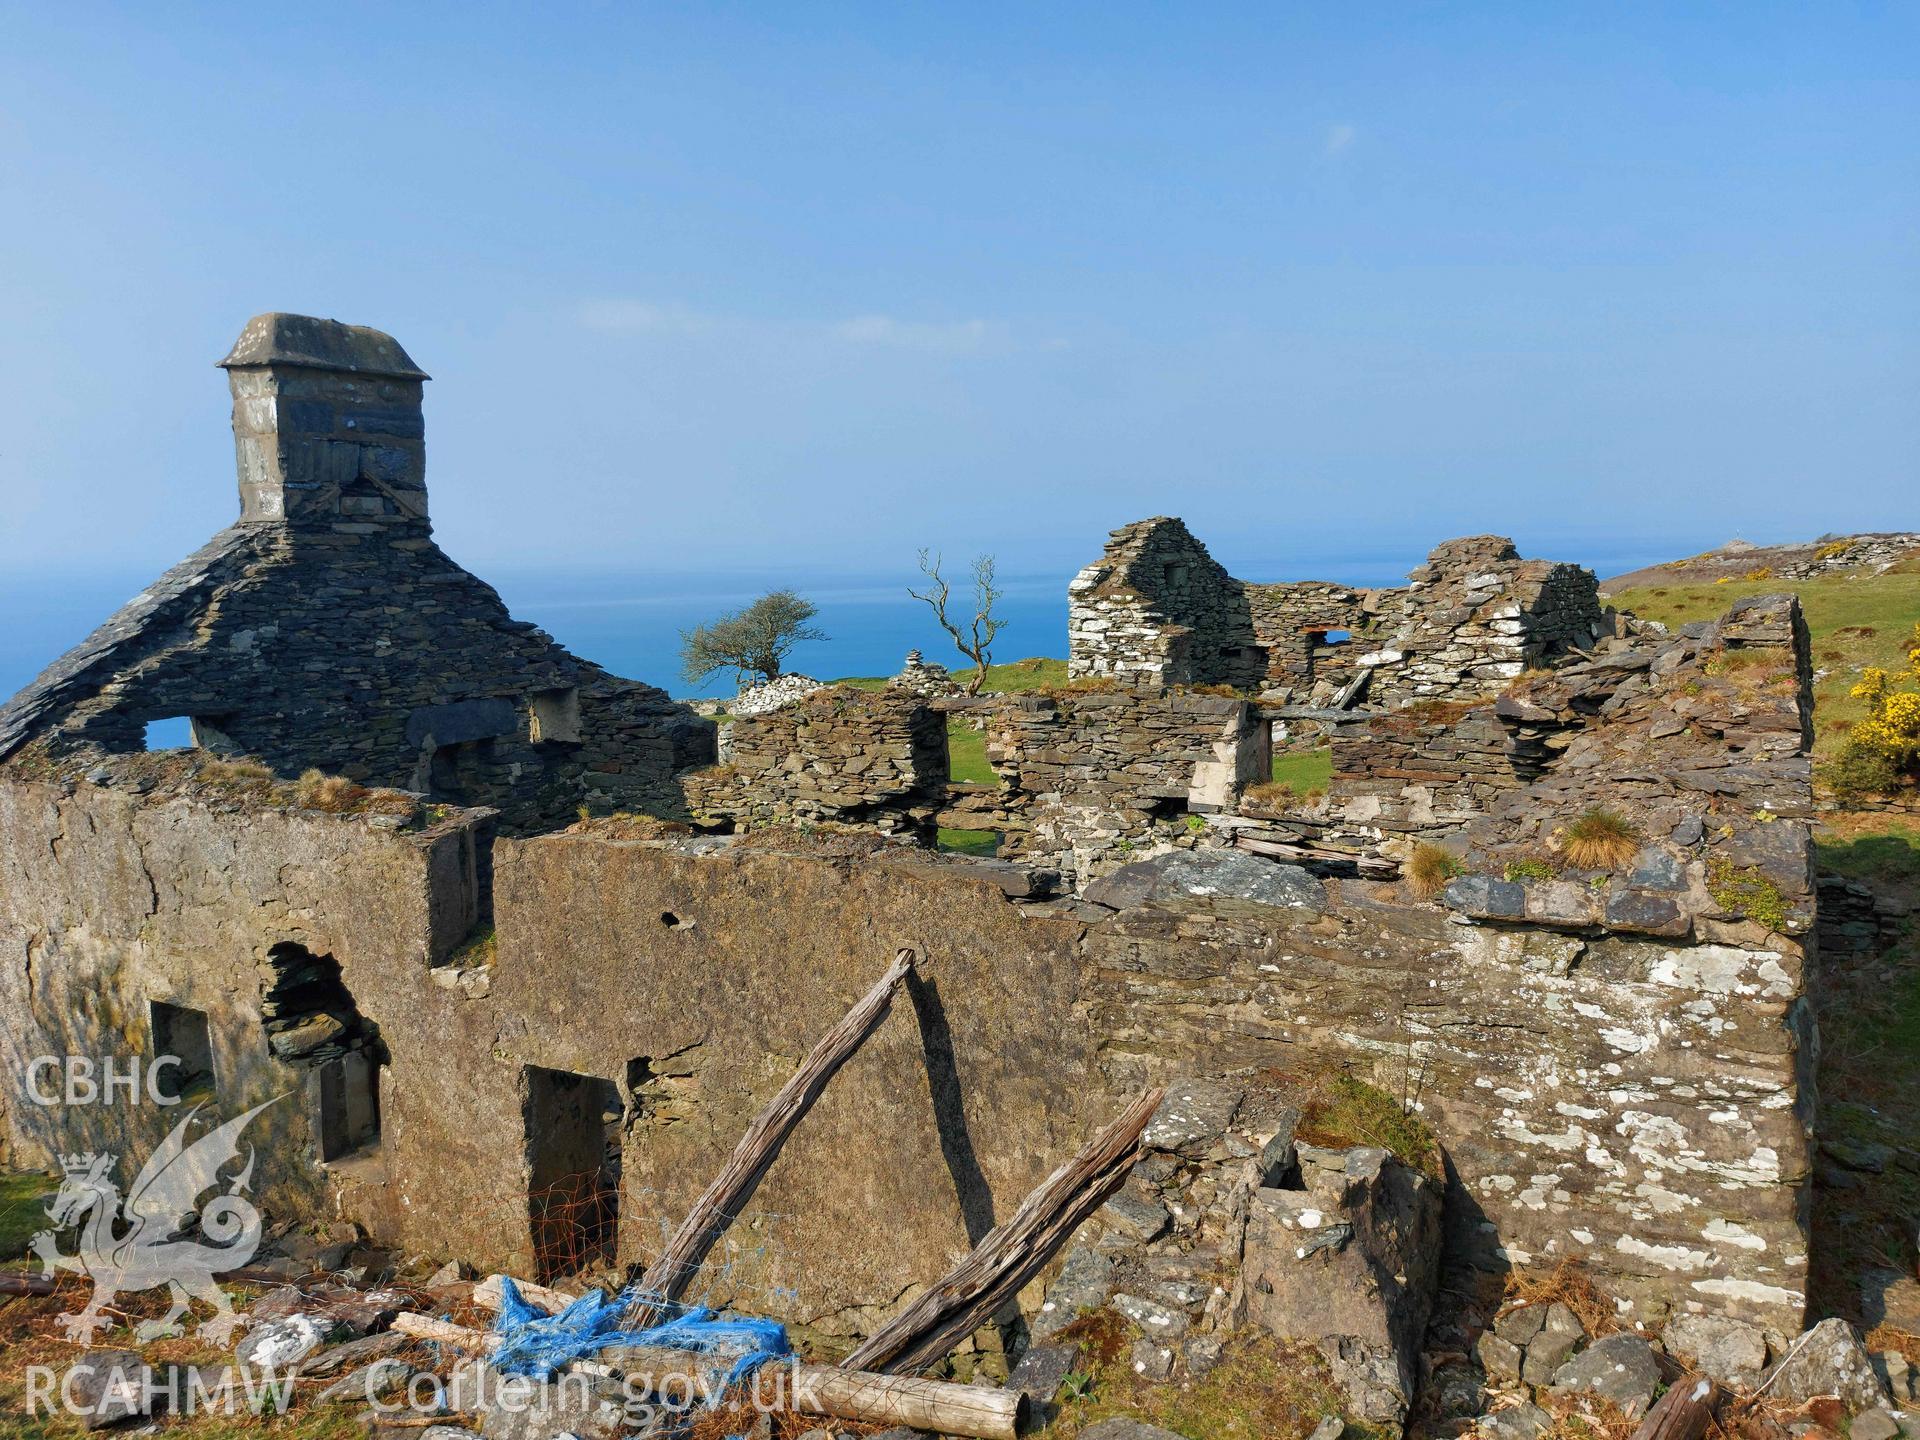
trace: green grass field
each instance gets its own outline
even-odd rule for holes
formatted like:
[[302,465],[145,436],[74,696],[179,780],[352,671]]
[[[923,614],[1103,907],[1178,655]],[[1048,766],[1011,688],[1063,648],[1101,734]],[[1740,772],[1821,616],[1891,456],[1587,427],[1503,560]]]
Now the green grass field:
[[1831,575],[1803,581],[1767,579],[1704,584],[1638,587],[1608,597],[1609,603],[1671,626],[1719,617],[1737,598],[1792,590],[1800,596],[1810,631],[1816,675],[1816,751],[1823,756],[1832,753],[1849,727],[1864,716],[1864,704],[1848,695],[1864,666],[1904,669],[1903,642],[1920,619],[1920,561],[1908,560],[1881,575]]
[[1330,783],[1332,768],[1330,747],[1309,750],[1274,753],[1270,775],[1274,783],[1286,785],[1297,795],[1303,796],[1315,790],[1325,791]]
[[948,722],[948,744],[951,781],[958,783],[996,784],[999,778],[987,761],[984,733],[970,728],[961,716],[951,716]]

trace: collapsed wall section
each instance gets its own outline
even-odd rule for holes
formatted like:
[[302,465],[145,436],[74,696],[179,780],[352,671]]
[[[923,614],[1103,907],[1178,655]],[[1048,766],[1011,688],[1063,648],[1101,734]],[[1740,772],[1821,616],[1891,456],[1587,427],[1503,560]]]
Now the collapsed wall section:
[[1005,697],[986,712],[986,753],[1002,785],[992,802],[1019,821],[1003,851],[1055,864],[1083,880],[1131,859],[1135,850],[1162,840],[1193,843],[1197,830],[1188,817],[1234,810],[1247,786],[1268,778],[1271,757],[1269,729],[1249,702],[1228,696],[1186,692],[1071,689]]
[[745,828],[773,823],[838,823],[929,839],[934,815],[944,802],[948,777],[946,723],[921,697],[905,691],[873,692],[837,686],[821,688],[777,709],[729,722],[722,764],[681,777],[688,809],[698,823]]

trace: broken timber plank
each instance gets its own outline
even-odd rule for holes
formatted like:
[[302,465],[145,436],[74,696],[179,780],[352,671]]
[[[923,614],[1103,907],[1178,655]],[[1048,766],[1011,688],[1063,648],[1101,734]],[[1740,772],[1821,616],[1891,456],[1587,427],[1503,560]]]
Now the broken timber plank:
[[1705,1434],[1712,1419],[1713,1409],[1720,1395],[1717,1385],[1706,1376],[1690,1375],[1673,1384],[1646,1414],[1631,1440],[1698,1440]]
[[[815,1046],[801,1066],[748,1127],[725,1166],[699,1198],[659,1257],[649,1266],[638,1284],[648,1297],[663,1303],[677,1300],[713,1246],[757,1188],[786,1139],[836,1073],[886,1017],[895,993],[913,966],[913,950],[902,947],[884,976]],[[646,1328],[657,1305],[635,1312],[633,1328]]]
[[[802,1413],[890,1426],[904,1426],[979,1440],[1014,1440],[1026,1423],[1031,1403],[1023,1392],[807,1364],[783,1357],[763,1365],[762,1372],[785,1371],[792,1407]],[[398,1333],[483,1355],[497,1347],[502,1337],[412,1312],[402,1312],[391,1327]],[[716,1358],[696,1352],[651,1347],[642,1353],[650,1390],[663,1376],[695,1381],[715,1368]],[[576,1361],[573,1368],[608,1379],[641,1378],[638,1369],[618,1370],[595,1362]],[[675,1386],[678,1393],[693,1393],[699,1386]]]
[[938,1362],[978,1328],[1038,1272],[1069,1237],[1121,1185],[1137,1157],[1138,1141],[1165,1093],[1158,1088],[1136,1099],[1074,1158],[1057,1169],[1025,1199],[1012,1217],[985,1236],[966,1258],[897,1317],[864,1341],[842,1362],[847,1368],[909,1374]]
[[1330,848],[1263,840],[1245,835],[1236,835],[1233,842],[1236,848],[1273,858],[1352,863],[1361,875],[1376,878],[1392,878],[1400,874],[1399,863],[1380,856],[1362,854]]

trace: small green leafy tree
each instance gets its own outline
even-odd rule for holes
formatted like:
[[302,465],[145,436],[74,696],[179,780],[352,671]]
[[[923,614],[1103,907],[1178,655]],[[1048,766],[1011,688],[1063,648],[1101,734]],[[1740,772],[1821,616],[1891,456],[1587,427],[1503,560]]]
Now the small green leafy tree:
[[995,583],[995,561],[993,555],[981,554],[972,562],[973,612],[971,619],[963,622],[950,617],[951,585],[942,575],[940,554],[922,548],[918,553],[919,568],[928,581],[927,590],[907,589],[910,596],[929,605],[941,627],[947,632],[961,655],[973,663],[973,672],[966,693],[976,695],[981,691],[991,659],[990,647],[1007,622],[993,615],[993,609],[1002,596]]
[[720,670],[733,669],[738,682],[755,675],[765,682],[780,678],[787,656],[798,642],[828,639],[824,632],[809,623],[817,613],[816,606],[789,588],[769,592],[744,609],[681,632],[682,674],[692,684]]

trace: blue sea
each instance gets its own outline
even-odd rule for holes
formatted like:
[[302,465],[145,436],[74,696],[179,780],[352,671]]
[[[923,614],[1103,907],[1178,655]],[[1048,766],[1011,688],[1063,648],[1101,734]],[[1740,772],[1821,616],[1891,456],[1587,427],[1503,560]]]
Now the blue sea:
[[[540,625],[571,650],[617,674],[661,685],[679,698],[732,693],[731,675],[717,675],[697,684],[682,679],[678,654],[680,632],[745,605],[770,588],[789,585],[816,603],[826,640],[802,644],[790,658],[789,668],[824,679],[895,674],[909,648],[920,648],[929,661],[964,666],[924,605],[906,595],[906,585],[918,576],[762,570],[732,574],[598,574],[568,571],[516,571],[474,565],[502,594],[515,616]],[[151,574],[0,577],[0,697],[11,695],[165,568],[157,565]],[[999,612],[1008,622],[994,649],[995,661],[1066,654],[1066,588],[1072,568],[1046,574],[1002,576]],[[1398,584],[1420,555],[1327,556],[1302,573],[1362,585]],[[1687,551],[1684,546],[1651,549],[1642,545],[1585,561],[1608,575]]]

